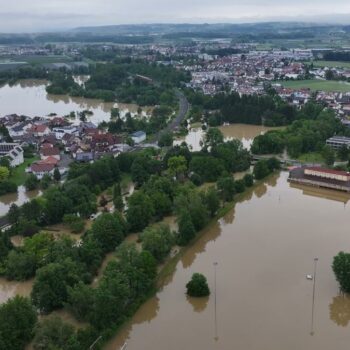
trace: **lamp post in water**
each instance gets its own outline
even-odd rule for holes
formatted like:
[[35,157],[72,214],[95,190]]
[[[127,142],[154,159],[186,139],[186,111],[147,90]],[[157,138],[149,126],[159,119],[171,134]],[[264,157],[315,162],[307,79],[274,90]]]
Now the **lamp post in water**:
[[216,342],[218,340],[217,327],[217,301],[216,284],[216,271],[218,263],[216,262],[213,263],[214,267],[214,313],[215,331],[215,336],[214,338]]
[[316,279],[317,267],[318,258],[316,256],[314,259],[314,269],[313,282],[313,286],[312,303],[312,313],[311,326],[311,330],[310,335],[314,335],[314,317],[315,299]]

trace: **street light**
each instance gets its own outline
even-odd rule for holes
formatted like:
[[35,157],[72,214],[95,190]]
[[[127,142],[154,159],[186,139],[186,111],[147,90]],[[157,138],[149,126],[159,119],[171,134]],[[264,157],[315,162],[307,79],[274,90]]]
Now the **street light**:
[[96,344],[102,337],[103,336],[99,336],[91,345],[89,348],[89,350],[92,350]]
[[311,330],[310,335],[314,335],[314,315],[315,301],[315,297],[316,281],[317,265],[318,259],[316,256],[314,259],[314,268],[313,283],[313,287],[312,304],[312,313],[311,326]]

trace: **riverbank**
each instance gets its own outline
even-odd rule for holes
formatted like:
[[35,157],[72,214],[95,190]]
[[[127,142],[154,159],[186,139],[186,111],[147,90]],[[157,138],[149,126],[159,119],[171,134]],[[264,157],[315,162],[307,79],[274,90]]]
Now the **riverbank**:
[[201,238],[202,234],[208,230],[212,226],[216,224],[218,220],[222,218],[233,209],[237,203],[250,194],[251,194],[262,184],[275,176],[280,173],[280,171],[276,171],[263,179],[255,181],[252,187],[246,188],[244,192],[235,195],[234,200],[226,204],[218,210],[218,212],[201,231],[199,231],[194,239],[187,245],[183,247],[179,247],[179,249],[175,256],[174,256],[167,261],[159,273],[157,281],[158,289],[161,287],[165,279],[171,275],[175,270],[176,265],[184,254],[189,249]]
[[[350,318],[341,311],[348,308],[349,298],[338,295],[338,286],[331,268],[333,257],[348,244],[349,205],[335,199],[339,196],[343,198],[345,194],[323,190],[310,193],[308,188],[291,186],[287,181],[288,173],[282,172],[265,179],[244,194],[236,197],[234,206],[220,219],[205,228],[191,245],[186,247],[174,267],[170,269],[156,295],[142,305],[133,318],[120,329],[115,337],[104,346],[105,350],[119,349],[127,341],[129,350],[147,349],[162,350],[190,349],[197,350],[229,350],[233,348],[256,350],[265,349],[278,350],[282,349],[319,350],[330,349],[335,343],[338,350],[348,349]],[[193,301],[186,297],[184,287],[195,271],[206,275],[212,295],[208,300]],[[319,257],[315,306],[313,336],[310,336],[312,291],[312,283],[305,278],[306,274],[313,272],[313,257]],[[214,321],[214,273],[213,262],[218,262],[217,273],[217,334]]]
[[[249,187],[243,192],[236,195],[234,200],[226,204],[221,208],[219,210],[216,216],[212,218],[204,228],[197,233],[195,238],[188,244],[182,247],[177,246],[173,248],[166,261],[162,265],[157,277],[156,286],[140,304],[133,309],[133,313],[129,315],[122,324],[118,325],[113,333],[111,332],[108,333],[109,337],[102,343],[105,345],[109,343],[113,337],[117,335],[119,331],[125,328],[133,317],[135,316],[136,312],[145,306],[146,302],[150,302],[156,295],[169,281],[176,268],[176,266],[185,254],[202,238],[203,234],[216,225],[218,221],[234,209],[235,205],[247,197],[249,198],[254,192],[260,186],[265,182],[270,180],[277,176],[279,172],[276,171],[265,178],[254,182],[253,186]],[[183,287],[185,291],[185,286],[183,286]]]

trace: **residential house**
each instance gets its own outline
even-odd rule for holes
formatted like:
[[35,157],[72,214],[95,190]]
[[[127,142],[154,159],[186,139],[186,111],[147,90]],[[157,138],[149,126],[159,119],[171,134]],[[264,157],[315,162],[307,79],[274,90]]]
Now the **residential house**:
[[143,131],[136,131],[138,132],[134,132],[131,136],[131,137],[135,144],[138,144],[144,141],[145,139],[146,141],[146,133]]
[[31,125],[33,126],[26,131],[36,137],[42,137],[50,134],[50,130],[48,126],[44,124],[33,124],[35,125]]
[[56,147],[44,147],[46,148],[41,148],[40,152],[40,156],[43,161],[49,157],[53,157],[57,159],[58,160],[60,160],[60,150]]
[[24,152],[22,148],[19,144],[15,143],[1,143],[0,146],[0,156],[4,157],[4,156],[8,158],[10,162],[10,167],[15,167],[23,163],[24,161]]

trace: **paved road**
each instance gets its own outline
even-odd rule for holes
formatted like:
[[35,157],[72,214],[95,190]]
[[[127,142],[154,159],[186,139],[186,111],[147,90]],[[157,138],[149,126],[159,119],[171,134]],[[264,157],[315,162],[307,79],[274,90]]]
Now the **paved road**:
[[154,139],[158,142],[160,135],[165,132],[169,131],[173,131],[180,126],[181,123],[185,118],[189,110],[190,106],[190,105],[187,99],[181,91],[177,90],[175,92],[176,95],[179,100],[179,110],[175,118],[173,118],[171,122],[167,125],[167,127],[162,130],[156,135],[156,139]]

